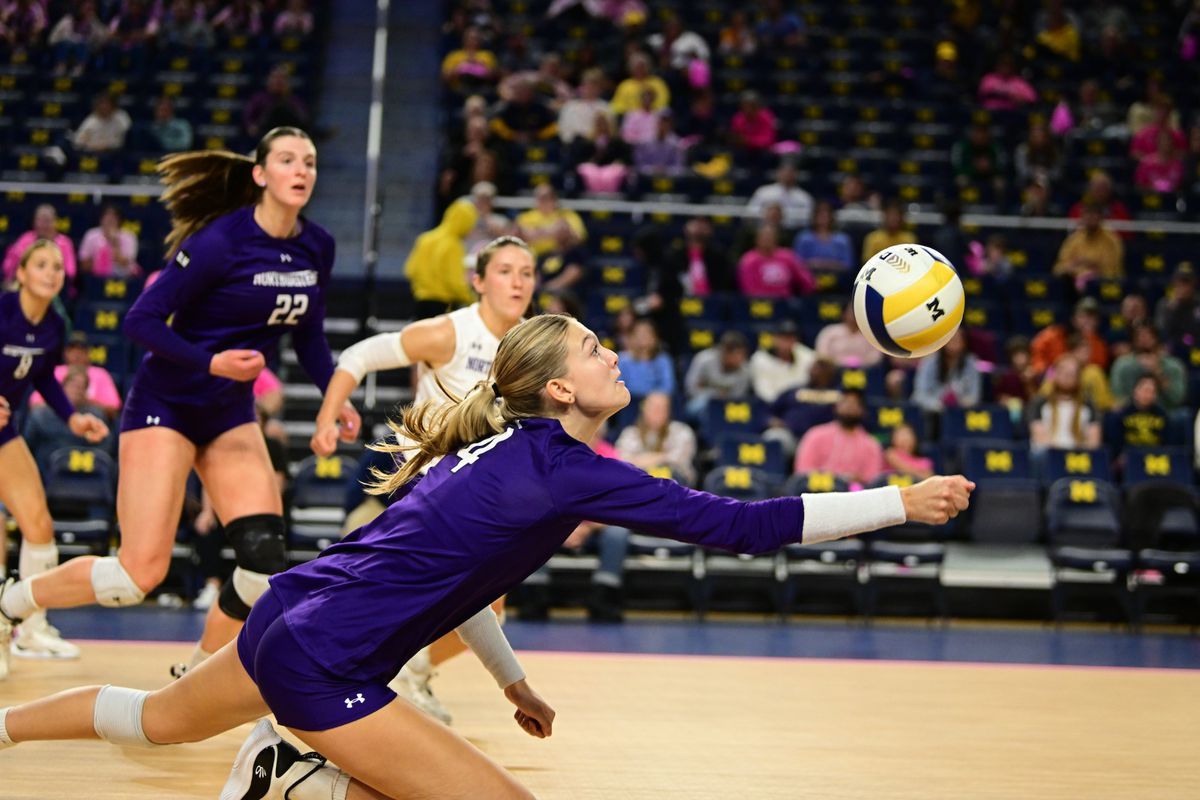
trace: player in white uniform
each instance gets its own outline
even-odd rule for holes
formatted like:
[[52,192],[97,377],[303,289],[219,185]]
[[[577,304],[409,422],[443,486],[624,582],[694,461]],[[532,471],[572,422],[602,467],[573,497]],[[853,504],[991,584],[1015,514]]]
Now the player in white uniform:
[[[417,365],[418,377],[415,403],[433,400],[448,402],[445,391],[460,399],[479,381],[488,379],[501,337],[522,320],[531,303],[536,282],[533,254],[526,243],[517,237],[505,236],[492,241],[478,253],[471,285],[481,298],[476,304],[439,316],[415,322],[396,332],[380,333],[343,350],[316,419],[316,430],[310,444],[315,454],[325,456],[335,453],[338,437],[337,414],[367,373]],[[438,640],[415,656],[392,684],[392,688],[435,717],[449,724],[450,717],[428,688],[434,667],[466,649],[460,637],[452,633]],[[502,613],[504,597],[492,604],[497,613]]]

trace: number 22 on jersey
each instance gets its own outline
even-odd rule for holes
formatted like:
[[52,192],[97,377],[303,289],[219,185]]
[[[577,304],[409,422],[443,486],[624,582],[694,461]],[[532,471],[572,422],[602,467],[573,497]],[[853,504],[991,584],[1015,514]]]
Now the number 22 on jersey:
[[276,306],[268,319],[268,325],[277,325],[281,324],[296,325],[299,319],[308,310],[309,298],[307,294],[291,294],[281,293],[276,296]]

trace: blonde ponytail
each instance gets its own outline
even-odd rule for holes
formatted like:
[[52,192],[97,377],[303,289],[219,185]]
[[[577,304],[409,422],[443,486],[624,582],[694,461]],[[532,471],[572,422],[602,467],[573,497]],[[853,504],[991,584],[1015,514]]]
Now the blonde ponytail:
[[389,420],[389,426],[397,435],[398,442],[372,445],[373,449],[393,454],[405,453],[406,459],[397,472],[388,474],[373,469],[376,482],[367,487],[369,493],[382,495],[391,494],[416,476],[435,459],[452,454],[465,446],[502,431],[517,420],[546,415],[547,409],[545,386],[550,380],[563,376],[566,369],[566,337],[573,318],[566,315],[549,314],[536,317],[521,323],[505,334],[499,345],[492,369],[493,381],[480,381],[461,399],[453,396],[438,383],[450,400],[449,405],[434,399],[405,409],[400,423]]

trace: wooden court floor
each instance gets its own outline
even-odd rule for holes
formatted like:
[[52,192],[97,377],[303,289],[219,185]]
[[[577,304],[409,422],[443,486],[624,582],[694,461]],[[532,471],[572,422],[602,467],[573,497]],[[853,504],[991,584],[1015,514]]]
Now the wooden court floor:
[[[857,798],[1076,800],[1200,797],[1200,672],[1056,667],[528,653],[521,656],[532,683],[558,710],[554,737],[540,742],[524,735],[511,719],[511,709],[480,666],[467,655],[445,665],[434,687],[455,716],[455,728],[524,781],[540,798],[570,800]],[[0,752],[0,799],[26,800],[49,798],[216,798],[247,726],[204,743],[153,750],[123,749],[97,742],[35,743]],[[0,684],[0,706],[77,685],[106,682],[151,689],[164,683],[168,664],[187,657],[191,645],[83,642],[84,659],[73,663],[16,662],[9,680]]]

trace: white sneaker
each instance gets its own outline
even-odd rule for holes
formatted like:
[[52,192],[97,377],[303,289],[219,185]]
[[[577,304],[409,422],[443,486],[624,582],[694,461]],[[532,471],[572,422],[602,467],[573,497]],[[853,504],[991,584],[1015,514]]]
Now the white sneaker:
[[[0,610],[0,680],[6,679],[9,673],[10,646],[12,639],[13,621]],[[0,584],[0,597],[16,582],[10,578]]]
[[194,609],[207,611],[216,601],[219,595],[219,585],[210,583],[206,583],[191,604]]
[[340,788],[343,798],[350,778],[338,770],[325,766],[326,759],[315,753],[302,754],[291,744],[282,740],[267,719],[262,719],[257,724],[237,754],[228,779],[220,795],[220,800],[282,800],[290,795],[297,786],[311,778],[314,791],[319,783],[329,786],[321,794],[329,796]]
[[31,659],[55,659],[64,660],[80,658],[80,650],[78,646],[63,639],[59,631],[48,623],[44,611],[40,611],[23,620],[16,630],[16,636],[11,645],[12,654],[17,657]]
[[405,666],[396,677],[389,683],[389,687],[424,713],[446,725],[450,725],[453,717],[432,692],[430,684],[433,673],[422,673],[416,672]]

